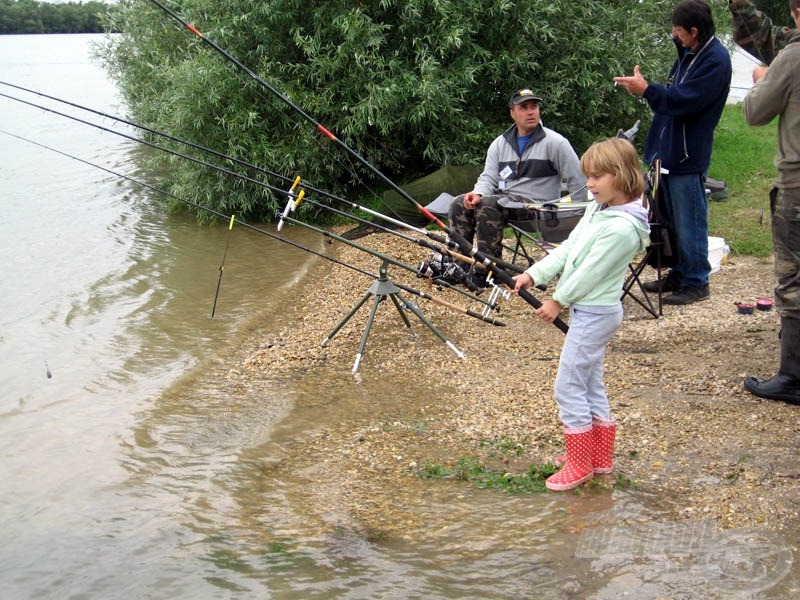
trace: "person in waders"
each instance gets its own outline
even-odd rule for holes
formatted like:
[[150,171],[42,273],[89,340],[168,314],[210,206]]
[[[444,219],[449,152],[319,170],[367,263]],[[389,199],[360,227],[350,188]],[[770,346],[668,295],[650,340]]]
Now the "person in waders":
[[[744,380],[744,387],[756,396],[800,405],[800,134],[800,79],[797,75],[797,66],[800,62],[800,38],[794,37],[777,54],[768,67],[757,66],[753,72],[754,85],[743,100],[743,114],[748,124],[755,126],[766,125],[778,116],[776,167],[778,174],[770,194],[773,245],[775,259],[774,268],[777,284],[774,291],[775,303],[781,319],[780,342],[780,365],[777,373],[768,380],[750,376]],[[800,0],[790,0],[789,7],[796,25],[800,30]]]

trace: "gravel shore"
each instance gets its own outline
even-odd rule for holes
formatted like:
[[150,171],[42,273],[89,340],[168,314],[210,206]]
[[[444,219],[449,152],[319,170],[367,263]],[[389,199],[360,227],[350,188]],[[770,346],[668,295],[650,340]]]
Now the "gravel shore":
[[[464,356],[463,360],[410,312],[413,336],[389,300],[378,306],[357,376],[350,374],[373,297],[322,347],[320,343],[370,289],[374,279],[321,259],[280,309],[282,325],[254,333],[242,348],[240,364],[227,375],[234,382],[270,381],[303,386],[324,382],[338,396],[359,396],[368,405],[368,414],[342,414],[338,423],[308,424],[296,449],[285,458],[292,468],[312,470],[317,481],[315,492],[326,506],[346,505],[349,514],[367,529],[402,535],[420,526],[403,506],[432,483],[418,477],[420,467],[430,462],[452,467],[459,457],[472,454],[488,464],[499,459],[485,448],[504,439],[525,449],[521,456],[503,459],[500,467],[523,474],[530,463],[550,463],[563,447],[552,388],[564,334],[534,318],[531,307],[518,297],[503,299],[491,316],[506,323],[496,327],[466,315],[465,309],[481,312],[481,304],[452,290],[441,291],[398,265],[388,266],[390,280],[421,290],[449,305],[402,293]],[[713,519],[722,530],[755,525],[781,534],[798,553],[800,522],[800,407],[758,399],[742,389],[745,375],[771,376],[777,368],[779,319],[775,310],[739,315],[735,303],[772,295],[772,261],[732,255],[711,278],[711,299],[685,307],[664,306],[664,315],[656,320],[628,298],[624,323],[610,344],[606,362],[607,389],[619,427],[614,473],[601,479],[608,490],[621,481],[661,499],[665,513],[675,519]],[[415,267],[431,252],[398,237],[383,233],[362,238],[359,243]],[[381,259],[335,241],[327,251],[343,261],[377,274]],[[644,279],[653,279],[654,270],[646,269]]]

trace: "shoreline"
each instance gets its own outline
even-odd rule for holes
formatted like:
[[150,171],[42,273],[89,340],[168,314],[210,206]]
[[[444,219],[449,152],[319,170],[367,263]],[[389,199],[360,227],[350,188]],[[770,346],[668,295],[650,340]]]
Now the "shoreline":
[[[334,500],[318,498],[320,503],[336,505],[363,529],[407,537],[420,526],[407,508],[419,492],[438,483],[418,477],[421,466],[433,463],[451,467],[463,455],[477,456],[490,467],[497,462],[485,442],[510,441],[524,448],[522,455],[498,465],[513,473],[524,473],[530,463],[549,464],[562,448],[561,428],[551,392],[564,334],[534,318],[530,306],[517,296],[503,300],[494,316],[507,324],[500,328],[403,292],[447,339],[466,354],[463,361],[412,315],[412,338],[391,302],[383,302],[377,310],[356,378],[350,373],[372,301],[367,302],[323,348],[320,343],[366,293],[372,280],[338,265],[317,264],[299,284],[281,328],[256,331],[240,350],[241,362],[227,377],[234,380],[287,382],[301,379],[306,387],[323,380],[344,398],[358,394],[369,401],[369,415],[341,415],[339,422],[307,423],[295,450],[287,450],[284,468],[326,471],[319,486]],[[664,306],[664,315],[657,320],[626,298],[624,323],[609,345],[606,361],[606,386],[618,428],[614,474],[602,477],[600,490],[548,494],[555,498],[576,494],[611,494],[614,482],[623,477],[640,491],[662,499],[665,516],[674,520],[712,519],[720,529],[760,526],[781,534],[797,553],[800,527],[799,457],[800,407],[756,398],[741,387],[745,375],[772,376],[778,362],[778,317],[775,311],[739,315],[734,303],[772,295],[772,260],[732,256],[710,280],[711,299],[684,307]],[[383,232],[365,237],[358,242],[414,267],[431,253]],[[390,279],[479,312],[481,306],[450,290],[440,292],[412,273],[391,265]],[[377,274],[379,258],[337,243],[328,249],[339,259]],[[654,278],[654,270],[647,268],[643,279]]]

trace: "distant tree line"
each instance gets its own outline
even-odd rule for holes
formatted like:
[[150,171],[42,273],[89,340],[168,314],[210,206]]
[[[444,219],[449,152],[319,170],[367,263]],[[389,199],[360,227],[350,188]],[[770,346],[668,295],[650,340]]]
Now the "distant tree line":
[[32,0],[0,0],[0,34],[44,34],[67,33],[104,33],[103,18],[116,7],[99,1],[75,2],[56,4]]

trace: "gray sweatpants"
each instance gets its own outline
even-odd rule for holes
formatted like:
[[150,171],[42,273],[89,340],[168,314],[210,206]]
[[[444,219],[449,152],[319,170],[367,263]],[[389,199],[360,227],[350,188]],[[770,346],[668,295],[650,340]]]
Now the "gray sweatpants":
[[565,426],[572,429],[591,425],[594,416],[607,421],[611,420],[610,409],[604,382],[604,361],[607,344],[622,323],[623,314],[622,303],[613,306],[591,306],[573,305],[570,309],[569,328],[560,357],[559,367],[554,386],[555,399],[559,407],[559,417]]

